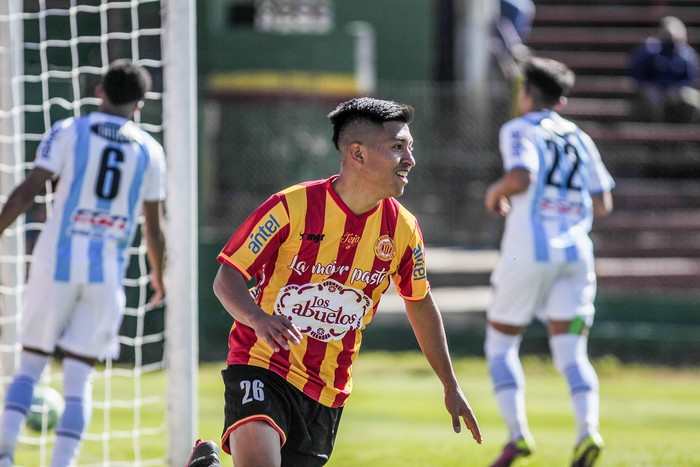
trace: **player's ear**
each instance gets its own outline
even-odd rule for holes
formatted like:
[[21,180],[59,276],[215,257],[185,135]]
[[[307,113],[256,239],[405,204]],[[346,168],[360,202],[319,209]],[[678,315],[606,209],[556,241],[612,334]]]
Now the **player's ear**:
[[553,110],[558,111],[562,109],[567,105],[568,101],[568,99],[567,98],[562,96],[561,98],[560,96],[559,102],[554,106]]
[[359,163],[364,163],[364,146],[360,143],[352,143],[348,148],[348,152],[351,159]]

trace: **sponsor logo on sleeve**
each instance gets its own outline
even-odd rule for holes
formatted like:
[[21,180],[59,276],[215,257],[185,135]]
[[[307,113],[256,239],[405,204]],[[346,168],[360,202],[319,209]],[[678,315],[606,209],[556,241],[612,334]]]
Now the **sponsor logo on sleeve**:
[[424,250],[419,243],[413,250],[413,280],[421,280],[426,279],[427,275],[425,261]]
[[269,240],[280,228],[280,224],[271,213],[267,218],[263,219],[258,225],[258,228],[253,230],[249,237],[250,240],[247,246],[252,253],[257,254],[260,252]]

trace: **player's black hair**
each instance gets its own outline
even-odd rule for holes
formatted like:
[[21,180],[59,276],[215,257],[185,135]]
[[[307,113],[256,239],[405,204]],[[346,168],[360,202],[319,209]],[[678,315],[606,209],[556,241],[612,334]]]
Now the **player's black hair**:
[[555,106],[559,101],[561,97],[566,97],[573,86],[575,82],[575,73],[562,63],[552,59],[539,57],[531,57],[524,65],[525,87],[540,103],[548,108]]
[[121,105],[139,101],[151,89],[152,81],[151,77],[147,70],[141,66],[135,64],[127,59],[122,59],[112,62],[102,80],[102,87],[108,100],[115,105]]
[[362,97],[343,102],[327,115],[333,126],[333,135],[332,140],[337,150],[339,148],[338,144],[341,131],[350,123],[360,120],[366,120],[376,124],[382,124],[388,121],[398,121],[406,123],[410,123],[413,117],[414,109],[412,106],[391,101],[377,99],[369,97]]

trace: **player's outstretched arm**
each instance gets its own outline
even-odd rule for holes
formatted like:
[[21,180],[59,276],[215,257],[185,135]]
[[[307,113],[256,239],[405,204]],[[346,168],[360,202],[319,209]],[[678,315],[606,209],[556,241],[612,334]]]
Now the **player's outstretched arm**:
[[458,433],[461,431],[461,425],[460,418],[462,418],[473,437],[478,443],[482,443],[482,437],[478,423],[473,411],[457,381],[449,354],[443,323],[439,310],[430,292],[424,299],[417,301],[411,301],[405,300],[407,314],[419,344],[426,358],[443,385],[445,397],[445,405],[452,418],[453,430]]
[[302,335],[298,328],[285,317],[280,315],[269,315],[253,301],[244,278],[238,270],[227,264],[221,264],[214,282],[214,293],[231,316],[237,321],[253,329],[258,337],[264,341],[276,352],[282,349],[289,350],[289,342],[296,344],[301,343]]

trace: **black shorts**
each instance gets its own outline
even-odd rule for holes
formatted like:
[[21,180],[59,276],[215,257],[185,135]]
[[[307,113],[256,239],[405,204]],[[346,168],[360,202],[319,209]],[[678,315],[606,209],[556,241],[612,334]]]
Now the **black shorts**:
[[221,372],[225,386],[225,423],[222,438],[222,448],[229,453],[228,437],[235,428],[249,421],[256,420],[266,421],[280,433],[282,445],[281,452],[282,466],[321,466],[327,463],[332,451],[343,408],[329,408],[308,397],[277,374],[269,370],[249,365],[231,365]]

